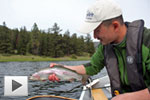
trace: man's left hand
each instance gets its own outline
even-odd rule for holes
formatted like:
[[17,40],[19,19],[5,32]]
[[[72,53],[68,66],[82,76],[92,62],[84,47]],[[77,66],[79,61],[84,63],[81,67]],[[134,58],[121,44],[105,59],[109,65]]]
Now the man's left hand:
[[145,89],[143,90],[142,90],[134,92],[126,93],[118,95],[112,98],[111,100],[150,100],[150,94],[148,90],[149,89]]

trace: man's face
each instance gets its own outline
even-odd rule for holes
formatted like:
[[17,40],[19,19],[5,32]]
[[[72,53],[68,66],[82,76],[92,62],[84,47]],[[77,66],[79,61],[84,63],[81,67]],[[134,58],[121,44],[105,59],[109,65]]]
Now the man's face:
[[113,25],[106,26],[103,24],[99,25],[94,31],[94,38],[99,39],[97,40],[101,40],[99,41],[104,45],[105,45],[115,42],[115,41],[117,38],[117,34],[115,34],[115,30],[113,26]]

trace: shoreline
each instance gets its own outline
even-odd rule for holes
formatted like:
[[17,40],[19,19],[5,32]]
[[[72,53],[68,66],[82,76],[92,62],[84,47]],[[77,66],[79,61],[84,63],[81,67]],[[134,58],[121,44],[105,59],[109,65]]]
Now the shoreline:
[[71,56],[67,56],[63,57],[55,58],[42,56],[28,55],[23,56],[25,55],[11,55],[3,56],[5,55],[0,55],[0,62],[24,62],[28,61],[31,62],[46,61],[77,61],[90,60],[90,57],[88,56],[76,56],[76,58],[71,58]]

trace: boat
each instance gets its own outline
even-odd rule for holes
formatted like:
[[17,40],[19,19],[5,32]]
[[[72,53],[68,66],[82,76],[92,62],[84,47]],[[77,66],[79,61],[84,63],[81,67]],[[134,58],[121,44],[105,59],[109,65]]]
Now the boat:
[[88,82],[90,83],[84,86],[80,97],[79,100],[108,100],[112,98],[110,85],[110,81],[108,76],[104,76],[104,77],[96,79],[92,80],[94,81],[88,80],[92,82]]
[[[84,85],[79,99],[77,100],[110,100],[112,98],[110,85],[110,81],[108,76],[106,76],[92,80],[90,77],[88,80],[88,84]],[[78,99],[69,98],[60,96],[46,95],[42,95],[38,96],[35,96],[28,99],[25,100],[76,100]]]
[[60,96],[48,95],[42,95],[38,96],[35,96],[28,99],[25,100],[77,100],[75,99],[69,98]]

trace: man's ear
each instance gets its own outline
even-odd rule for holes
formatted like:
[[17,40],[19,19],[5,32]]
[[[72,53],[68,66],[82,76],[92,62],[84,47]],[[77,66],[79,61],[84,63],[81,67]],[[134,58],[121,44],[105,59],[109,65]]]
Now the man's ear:
[[117,21],[113,21],[112,24],[115,31],[118,31],[120,26],[120,23]]

